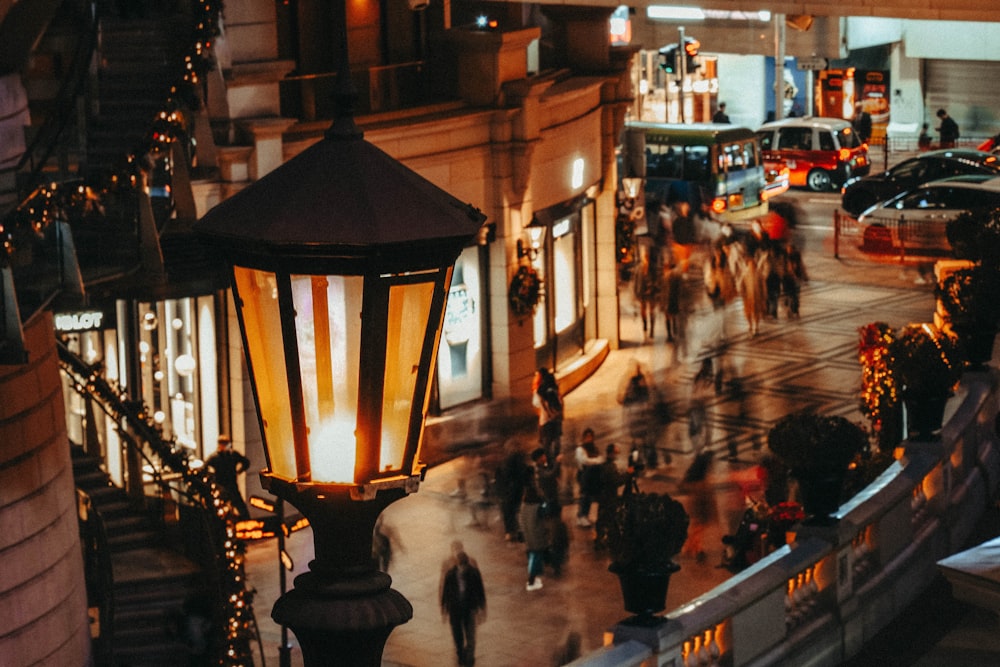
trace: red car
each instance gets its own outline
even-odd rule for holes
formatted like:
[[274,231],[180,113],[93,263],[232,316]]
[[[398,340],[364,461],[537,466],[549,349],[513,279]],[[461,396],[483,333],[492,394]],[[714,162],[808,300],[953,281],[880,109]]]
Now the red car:
[[869,174],[870,164],[867,144],[862,143],[849,122],[843,119],[815,117],[796,117],[764,124],[755,132],[760,142],[766,170],[788,168],[790,185],[794,187],[806,187],[815,191],[829,191],[842,186],[849,178]]

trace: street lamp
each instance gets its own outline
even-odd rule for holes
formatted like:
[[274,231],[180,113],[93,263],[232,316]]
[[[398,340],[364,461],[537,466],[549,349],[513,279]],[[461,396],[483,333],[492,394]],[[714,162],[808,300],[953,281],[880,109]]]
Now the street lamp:
[[322,140],[208,212],[195,226],[202,237],[232,268],[232,285],[268,466],[261,474],[263,487],[300,510],[313,527],[315,558],[274,606],[271,617],[297,634],[306,665],[377,666],[391,629],[413,617],[411,604],[390,586],[391,578],[376,568],[371,549],[374,524],[383,508],[417,489],[423,469],[418,457],[430,383],[454,263],[469,239],[476,237],[486,216],[451,196],[363,139],[350,117],[340,116]]
[[537,217],[533,217],[531,221],[523,230],[523,238],[519,238],[516,243],[517,255],[519,259],[526,257],[531,261],[535,260],[544,240],[547,228]]

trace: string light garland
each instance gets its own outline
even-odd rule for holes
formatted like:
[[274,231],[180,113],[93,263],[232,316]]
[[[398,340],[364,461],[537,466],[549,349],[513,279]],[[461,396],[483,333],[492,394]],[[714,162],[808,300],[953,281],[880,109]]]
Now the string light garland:
[[253,593],[246,588],[245,565],[245,543],[237,538],[235,527],[237,515],[224,490],[204,467],[194,468],[191,464],[191,451],[163,434],[162,426],[153,420],[149,410],[142,402],[132,400],[121,387],[105,378],[99,365],[89,365],[60,347],[60,366],[72,382],[74,392],[94,397],[102,408],[116,423],[119,436],[126,440],[133,438],[120,424],[127,424],[143,442],[147,443],[168,469],[181,474],[187,495],[205,510],[221,539],[215,554],[217,570],[219,574],[226,625],[225,647],[218,663],[228,667],[249,667],[253,665],[251,645],[257,634],[253,606]]
[[892,358],[891,351],[895,338],[894,332],[888,324],[881,322],[874,322],[859,328],[859,340],[858,357],[862,371],[862,379],[860,395],[861,402],[860,411],[868,417],[875,433],[881,433],[886,413],[897,405],[899,400],[898,389],[892,373]]
[[26,247],[44,234],[47,227],[57,221],[68,222],[72,225],[88,222],[98,224],[103,218],[114,194],[142,186],[142,169],[168,153],[173,142],[189,140],[189,114],[199,108],[200,102],[197,87],[212,65],[211,47],[214,39],[220,32],[218,27],[221,3],[198,0],[193,9],[191,43],[179,64],[178,82],[172,85],[160,111],[151,119],[149,128],[135,149],[123,159],[122,164],[102,182],[85,185],[77,178],[62,184],[54,182],[37,187],[0,225],[0,267],[7,266],[19,246]]
[[[138,147],[124,159],[122,168],[112,173],[103,184],[83,184],[79,179],[66,183],[51,183],[37,187],[8,218],[0,223],[0,266],[6,265],[22,243],[31,243],[43,236],[47,227],[58,221],[80,224],[102,224],[116,194],[142,187],[142,168],[168,153],[172,143],[188,138],[188,114],[198,109],[200,103],[196,88],[211,66],[211,42],[218,33],[220,3],[200,0],[193,9],[193,41],[180,65],[180,76]],[[244,542],[235,536],[236,511],[210,473],[191,467],[190,451],[179,445],[174,438],[167,438],[147,407],[140,402],[131,400],[125,391],[105,378],[99,366],[89,366],[79,359],[75,365],[61,357],[61,366],[73,382],[75,392],[92,395],[116,423],[126,423],[150,446],[166,467],[181,474],[188,495],[205,509],[222,538],[215,555],[223,593],[223,612],[226,618],[224,647],[216,663],[229,667],[253,666],[251,645],[256,636],[256,624],[253,609],[253,593],[246,588]]]

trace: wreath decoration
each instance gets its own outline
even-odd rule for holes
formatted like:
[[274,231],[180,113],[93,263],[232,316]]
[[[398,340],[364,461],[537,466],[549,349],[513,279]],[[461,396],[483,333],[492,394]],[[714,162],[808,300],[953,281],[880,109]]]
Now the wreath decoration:
[[523,317],[532,315],[539,302],[542,281],[537,272],[533,267],[527,264],[523,264],[518,269],[511,281],[509,289],[509,306],[516,316]]

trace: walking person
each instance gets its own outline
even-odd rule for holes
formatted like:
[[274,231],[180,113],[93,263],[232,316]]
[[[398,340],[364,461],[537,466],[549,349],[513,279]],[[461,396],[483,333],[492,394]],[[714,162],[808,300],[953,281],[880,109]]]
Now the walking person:
[[579,496],[577,514],[577,527],[588,528],[592,526],[589,516],[592,507],[600,491],[600,468],[603,460],[595,442],[595,434],[592,428],[587,427],[581,434],[581,441],[576,450],[576,459],[578,470]]
[[475,665],[475,640],[477,623],[485,619],[486,613],[486,598],[482,577],[478,568],[458,543],[452,547],[456,550],[453,563],[444,573],[441,589],[441,605],[443,618],[450,623],[459,665],[464,667]]
[[534,474],[542,500],[539,514],[544,523],[548,541],[548,546],[544,555],[544,563],[551,567],[556,578],[560,576],[568,555],[569,541],[569,534],[561,515],[560,487],[561,468],[560,461],[552,462],[540,447],[533,455],[537,457],[533,462]]
[[689,507],[690,524],[688,537],[680,554],[693,556],[699,565],[707,561],[703,540],[706,527],[717,520],[717,510],[715,498],[708,482],[708,475],[714,455],[711,449],[704,448],[697,453],[682,480],[682,486],[691,496]]
[[867,143],[870,139],[872,132],[872,119],[870,114],[864,110],[863,106],[860,102],[855,104],[855,111],[852,123],[853,128],[857,134],[862,143]]
[[511,439],[504,444],[505,455],[498,467],[495,476],[495,488],[500,501],[501,514],[507,541],[523,541],[523,534],[519,521],[519,513],[524,493],[524,489],[528,474],[528,465],[521,443],[515,439]]
[[937,109],[936,115],[940,120],[940,125],[937,129],[940,136],[940,148],[952,148],[955,146],[960,134],[958,125],[954,119],[950,116],[944,108]]
[[539,368],[534,376],[532,402],[534,407],[538,410],[539,420],[539,445],[544,449],[553,462],[560,453],[563,421],[563,402],[556,379],[552,372],[546,368]]
[[224,489],[226,496],[240,520],[250,519],[250,514],[239,489],[238,476],[246,471],[250,465],[250,460],[242,454],[232,449],[231,439],[225,435],[219,435],[217,442],[217,450],[204,463],[213,472],[217,484]]
[[520,515],[527,553],[527,575],[526,591],[536,591],[543,587],[541,575],[544,570],[545,556],[550,546],[550,542],[543,494],[540,484],[542,473],[540,469],[545,463],[546,454],[544,448],[538,447],[531,455],[532,463],[529,469],[529,477],[526,481]]
[[620,494],[620,490],[630,479],[631,468],[628,474],[620,470],[617,461],[620,452],[616,444],[612,443],[607,445],[605,452],[605,461],[601,465],[601,486],[597,501],[597,514],[595,546],[602,544],[611,522],[614,509],[614,504]]

